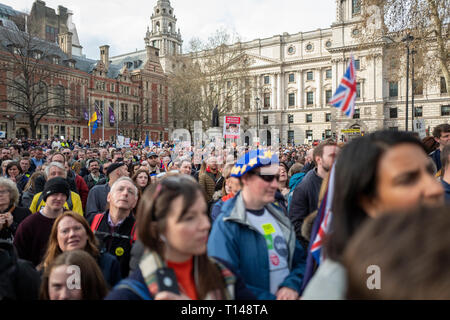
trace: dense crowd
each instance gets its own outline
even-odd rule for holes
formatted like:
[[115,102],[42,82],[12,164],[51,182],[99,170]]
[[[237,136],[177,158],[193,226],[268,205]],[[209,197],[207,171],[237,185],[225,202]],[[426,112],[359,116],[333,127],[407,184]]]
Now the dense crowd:
[[[109,299],[114,300],[233,299],[241,300],[268,299],[450,299],[450,274],[441,264],[450,259],[446,229],[450,224],[450,124],[442,124],[434,128],[433,135],[422,140],[410,132],[377,131],[341,144],[329,139],[314,145],[292,145],[273,148],[232,146],[226,149],[204,148],[168,141],[145,146],[145,141],[132,141],[129,147],[118,147],[110,141],[95,142],[62,140],[0,140],[0,300],[53,300],[66,299],[89,300]],[[312,244],[316,237],[321,215],[319,210],[331,187],[335,190],[330,200],[332,216],[328,231],[322,235],[322,259],[319,263],[309,259]],[[383,272],[383,287],[377,291],[367,287],[367,266],[379,266]],[[311,277],[305,277],[308,268],[313,271]]]

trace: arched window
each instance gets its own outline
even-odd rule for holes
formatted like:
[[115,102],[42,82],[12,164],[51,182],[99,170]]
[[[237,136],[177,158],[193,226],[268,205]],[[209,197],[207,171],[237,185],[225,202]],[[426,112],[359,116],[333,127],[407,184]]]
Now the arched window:
[[173,27],[172,23],[169,23],[168,27],[169,29],[169,33],[172,33],[173,31]]
[[160,25],[159,21],[157,22],[156,22],[155,26],[155,30],[156,32],[160,32]]

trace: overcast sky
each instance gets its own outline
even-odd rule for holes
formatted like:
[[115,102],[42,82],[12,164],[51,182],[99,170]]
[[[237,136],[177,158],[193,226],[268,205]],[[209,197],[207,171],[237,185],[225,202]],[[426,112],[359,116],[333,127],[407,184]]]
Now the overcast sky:
[[[286,32],[291,34],[330,27],[335,18],[335,0],[170,0],[185,47],[194,36],[206,41],[217,30],[223,28],[231,33],[235,32],[245,41],[269,37]],[[110,55],[113,56],[143,49],[145,33],[150,23],[150,17],[158,0],[45,0],[46,5],[57,10],[58,5],[63,5],[74,12],[73,18],[84,53],[88,58],[99,59],[99,46],[106,44],[110,45]],[[8,5],[19,11],[30,12],[34,0],[0,0],[0,3]]]

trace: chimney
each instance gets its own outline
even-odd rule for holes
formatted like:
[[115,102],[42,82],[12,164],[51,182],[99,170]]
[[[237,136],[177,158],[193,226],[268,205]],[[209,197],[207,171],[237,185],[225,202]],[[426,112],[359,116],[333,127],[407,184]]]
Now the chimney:
[[102,45],[104,46],[100,46],[100,58],[104,65],[107,70],[109,69],[109,45]]
[[58,39],[59,45],[61,49],[68,57],[68,59],[71,59],[72,57],[72,36],[74,35],[70,32],[65,32],[67,33],[60,34],[58,35]]

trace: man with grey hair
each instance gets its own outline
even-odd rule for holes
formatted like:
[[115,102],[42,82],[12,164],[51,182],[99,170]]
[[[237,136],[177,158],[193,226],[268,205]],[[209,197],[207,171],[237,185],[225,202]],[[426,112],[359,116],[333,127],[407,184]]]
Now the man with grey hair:
[[89,192],[87,200],[86,209],[86,220],[91,221],[94,215],[100,212],[104,212],[106,208],[107,200],[107,196],[110,191],[110,189],[116,180],[123,176],[127,176],[129,175],[126,164],[122,162],[116,162],[109,165],[106,174],[109,183],[103,184],[98,184],[93,187]]
[[116,256],[120,264],[122,277],[127,277],[129,273],[130,252],[133,244],[136,239],[135,234],[135,219],[132,212],[137,203],[138,197],[138,190],[133,181],[128,177],[122,176],[113,183],[107,197],[107,201],[110,207],[103,213],[96,213],[91,224],[91,228],[99,241],[101,250]]
[[[61,177],[67,181],[67,172],[63,164],[59,162],[51,162],[45,169],[45,174],[47,182],[52,179],[57,177]],[[83,216],[83,211],[81,199],[79,195],[75,192],[71,191],[69,196],[67,200],[64,204],[64,208],[78,213]],[[31,204],[29,209],[32,213],[39,212],[41,208],[45,206],[45,201],[43,197],[43,193],[39,192],[34,196]]]

